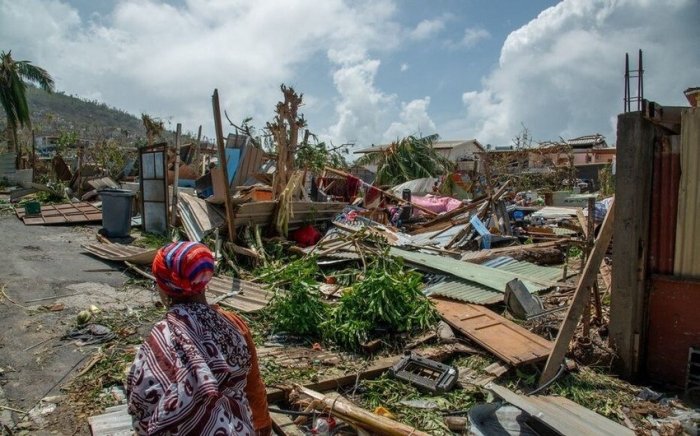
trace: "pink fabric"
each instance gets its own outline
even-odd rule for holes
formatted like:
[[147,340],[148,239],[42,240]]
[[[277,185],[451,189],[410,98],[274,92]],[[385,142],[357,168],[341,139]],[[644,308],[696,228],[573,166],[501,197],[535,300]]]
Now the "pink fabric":
[[449,197],[444,197],[429,195],[425,196],[412,196],[411,203],[421,206],[439,214],[440,213],[448,212],[462,206],[462,201]]

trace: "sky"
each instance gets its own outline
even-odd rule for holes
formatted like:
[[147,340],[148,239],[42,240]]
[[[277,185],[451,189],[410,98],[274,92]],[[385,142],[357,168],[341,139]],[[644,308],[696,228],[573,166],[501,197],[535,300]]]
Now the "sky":
[[211,95],[218,88],[223,108],[236,123],[250,116],[259,128],[272,118],[282,82],[304,94],[303,112],[312,132],[334,145],[353,144],[352,149],[385,143],[404,136],[438,134],[445,140],[477,138],[482,144],[507,145],[526,128],[536,141],[554,140],[601,132],[614,144],[616,118],[623,108],[624,55],[629,51],[635,68],[637,51],[644,50],[644,97],[664,105],[686,105],[682,90],[700,83],[700,0],[431,0],[121,0],[0,0],[0,50],[11,50],[15,59],[29,60],[50,71],[60,91],[117,107],[139,116],[142,112],[165,120],[169,129],[182,122],[184,131],[195,132],[201,124],[205,135],[214,135]]

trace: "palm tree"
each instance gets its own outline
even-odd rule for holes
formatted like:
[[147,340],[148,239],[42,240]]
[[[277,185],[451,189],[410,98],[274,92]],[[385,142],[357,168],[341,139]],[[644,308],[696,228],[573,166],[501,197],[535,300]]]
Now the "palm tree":
[[422,137],[409,136],[390,144],[386,149],[377,152],[367,153],[355,162],[361,166],[373,164],[377,165],[377,174],[375,184],[380,185],[394,185],[420,178],[433,177],[447,173],[453,169],[454,165],[450,160],[443,156],[433,147],[433,143],[438,139],[438,134]]
[[11,51],[6,52],[2,51],[0,55],[0,101],[5,111],[7,118],[7,127],[9,146],[9,151],[15,151],[17,146],[17,127],[31,127],[30,114],[26,98],[26,87],[28,83],[36,84],[45,91],[50,92],[54,91],[54,81],[47,71],[40,67],[32,65],[30,61],[15,61],[11,55]]

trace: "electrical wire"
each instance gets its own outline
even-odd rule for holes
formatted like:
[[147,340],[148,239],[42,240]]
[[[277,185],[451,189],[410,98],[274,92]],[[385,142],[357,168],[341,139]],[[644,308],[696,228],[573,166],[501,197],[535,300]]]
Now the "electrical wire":
[[307,412],[291,410],[282,409],[275,407],[267,407],[270,412],[278,413],[295,416],[315,416],[320,414],[320,412]]
[[526,396],[534,395],[546,389],[558,379],[564,372],[566,368],[565,364],[563,363],[562,363],[557,373],[554,377],[544,384],[538,388],[526,394]]

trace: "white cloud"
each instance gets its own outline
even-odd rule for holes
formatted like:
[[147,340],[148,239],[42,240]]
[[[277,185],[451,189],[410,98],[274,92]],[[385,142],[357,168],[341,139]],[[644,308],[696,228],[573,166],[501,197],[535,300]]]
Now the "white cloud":
[[462,46],[469,48],[473,47],[483,40],[490,38],[491,34],[485,29],[478,27],[466,28],[462,39],[459,44]]
[[[537,18],[509,35],[502,48],[498,67],[482,80],[482,89],[465,92],[462,97],[466,110],[465,124],[471,127],[470,133],[484,143],[505,144],[521,129],[521,123],[528,127],[537,139],[556,139],[560,136],[569,137],[598,132],[605,134],[611,142],[615,142],[614,131],[609,120],[622,110],[624,52],[630,52],[636,60],[637,49],[643,49],[645,58],[645,97],[669,105],[684,105],[682,92],[686,87],[695,85],[700,74],[700,64],[695,55],[700,34],[696,19],[700,14],[700,3],[694,0],[661,1],[641,0],[566,0],[540,13]],[[654,25],[648,24],[648,17],[654,17]]]
[[439,18],[422,20],[409,34],[409,37],[414,40],[424,40],[428,39],[432,37],[441,31],[445,28],[445,21],[446,17],[441,17]]
[[390,142],[402,137],[409,135],[420,135],[425,136],[436,132],[436,125],[430,117],[428,113],[428,108],[431,98],[427,96],[422,99],[415,99],[407,103],[402,103],[402,109],[399,117],[400,121],[391,123],[389,127],[385,132],[383,137],[386,142]]
[[342,141],[365,145],[375,142],[389,115],[389,108],[393,106],[395,96],[387,95],[377,89],[374,82],[381,61],[374,59],[369,59],[358,63],[342,66],[336,70],[333,76],[333,80],[340,97],[336,105],[337,122],[329,128],[329,134],[330,138],[338,138]]
[[[280,97],[279,83],[294,85],[299,67],[323,55],[331,62],[331,71],[319,72],[318,77],[332,79],[339,92],[336,129],[339,134],[351,134],[350,119],[379,119],[371,111],[384,112],[384,104],[392,99],[375,88],[373,82],[379,62],[370,57],[369,52],[384,53],[398,46],[402,32],[399,25],[393,21],[395,6],[391,0],[377,0],[348,3],[343,0],[236,1],[188,0],[177,6],[154,0],[124,0],[117,3],[111,13],[82,20],[76,9],[61,0],[0,0],[0,39],[5,47],[13,48],[15,56],[45,67],[56,79],[58,89],[82,96],[97,96],[109,104],[134,113],[147,112],[156,116],[171,117],[193,131],[200,122],[209,133],[213,131],[210,97],[214,88],[219,88],[222,105],[235,121],[251,114],[258,126],[271,117],[274,105]],[[315,130],[326,130],[333,120],[325,119],[321,127],[312,125]],[[386,125],[377,124],[376,131],[380,135]],[[319,107],[317,98],[309,102],[311,107]],[[335,141],[345,141],[347,137],[335,137]]]
[[406,63],[402,63],[400,67],[400,71],[403,72],[407,71],[409,69],[409,65]]

